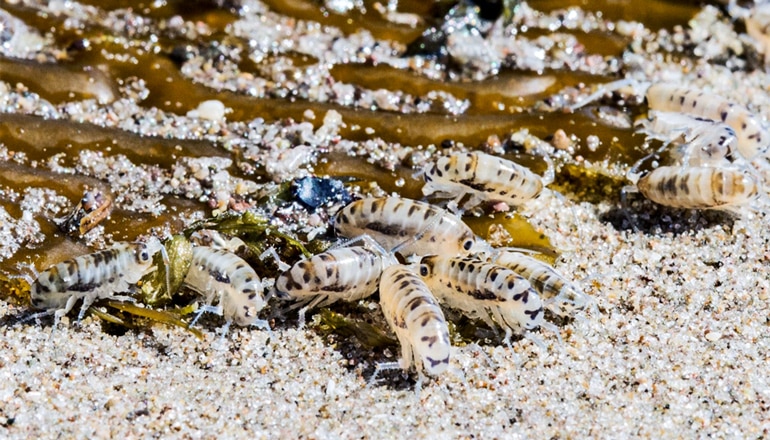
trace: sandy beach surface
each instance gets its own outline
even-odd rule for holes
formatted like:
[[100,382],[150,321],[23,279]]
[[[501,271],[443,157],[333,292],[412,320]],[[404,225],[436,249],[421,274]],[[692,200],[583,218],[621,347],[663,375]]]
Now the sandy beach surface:
[[[529,208],[530,220],[550,233],[554,242],[571,249],[557,266],[561,272],[573,274],[596,300],[598,311],[561,327],[562,342],[544,332],[545,351],[525,339],[512,346],[469,346],[455,349],[451,364],[463,373],[450,373],[424,384],[419,394],[412,389],[392,389],[388,384],[369,386],[359,369],[349,367],[350,360],[312,331],[295,328],[276,328],[270,337],[263,331],[234,329],[223,343],[213,336],[203,343],[185,331],[158,326],[144,333],[109,336],[92,319],[70,326],[9,325],[3,328],[0,397],[5,437],[137,437],[222,438],[226,437],[289,438],[376,438],[413,437],[560,438],[613,437],[686,438],[709,436],[758,439],[768,434],[768,315],[767,242],[762,233],[768,226],[764,217],[699,228],[679,235],[619,232],[597,219],[602,207],[577,206],[583,240],[558,233],[563,225],[555,221],[553,203],[538,201]],[[5,305],[3,316],[19,312]]]
[[[374,365],[398,360],[398,348],[367,349],[354,339],[321,333],[312,322],[300,327],[295,316],[275,320],[272,331],[233,326],[223,339],[214,334],[223,321],[210,316],[202,320],[203,341],[184,329],[157,324],[142,330],[108,330],[96,316],[78,322],[73,314],[54,327],[50,319],[24,321],[29,308],[0,301],[0,437],[5,438],[545,438],[766,438],[770,436],[770,337],[768,331],[770,312],[770,253],[766,194],[733,214],[661,208],[635,194],[626,208],[616,200],[588,201],[546,193],[517,210],[561,254],[553,266],[591,297],[595,304],[568,320],[550,316],[560,334],[542,330],[511,344],[484,341],[453,347],[450,372],[415,384],[417,376],[390,370],[370,384]],[[196,115],[142,109],[132,100],[146,90],[141,82],[127,82],[113,92],[119,100],[98,106],[95,99],[52,104],[7,82],[0,83],[3,113],[27,113],[164,137],[214,141],[256,163],[293,151],[299,162],[268,172],[277,181],[304,175],[316,159],[280,142],[249,145],[289,129],[305,135],[307,145],[363,151],[378,165],[402,161],[410,154],[424,161],[438,148],[368,143],[340,140],[335,115],[311,128],[255,120],[253,124],[195,119]],[[750,108],[764,122],[770,112],[767,75],[762,68],[748,69],[746,62],[761,63],[762,55],[743,31],[741,20],[725,18],[715,7],[707,6],[686,26],[675,31],[652,31],[629,21],[586,20],[585,32],[614,32],[634,42],[623,58],[623,74],[638,81],[676,81],[693,85]],[[260,192],[215,157],[202,165],[193,161],[153,169],[125,152],[136,163],[85,153],[61,165],[50,157],[31,158],[45,169],[107,181],[116,194],[129,184],[103,175],[100,166],[139,179],[177,179],[176,184],[143,187],[133,198],[115,199],[121,215],[172,213],[168,198],[200,201],[209,208],[232,209],[232,194],[247,194],[238,200],[257,200]],[[469,76],[481,80],[494,75],[501,51],[546,46],[544,68],[557,69],[573,66],[579,71],[610,75],[619,69],[610,56],[571,58],[572,33],[583,35],[579,26],[566,24],[583,12],[539,14],[524,6],[513,25],[547,26],[559,16],[565,24],[551,38],[561,50],[533,37],[530,46],[504,49],[507,40],[493,31]],[[29,255],[51,233],[7,206],[23,199],[32,204],[35,194],[3,190],[2,252],[6,259],[26,245]],[[320,37],[328,52],[317,53],[332,65],[359,44],[388,52],[368,34],[342,36],[292,22],[303,34],[291,51],[314,51],[310,37]],[[211,74],[212,67],[191,57],[184,74],[207,86],[238,90],[247,77]],[[628,168],[609,160],[588,164],[588,141],[579,136],[575,161],[607,175],[620,175]],[[420,112],[409,103],[433,100],[462,113],[462,100],[431,95],[425,100],[400,94],[394,112]],[[259,28],[246,12],[227,32],[259,43]],[[37,223],[63,214],[65,203],[46,193],[36,195],[55,208],[33,211]],[[25,149],[4,142],[3,161],[31,167],[30,159],[8,153]],[[199,207],[173,219],[185,225],[204,216]],[[248,86],[268,95],[279,89],[250,77]],[[85,239],[89,247],[104,247],[101,228]],[[378,315],[377,301],[365,301],[358,306]],[[385,63],[404,66],[403,58],[382,56]],[[155,235],[166,235],[179,225],[154,228]],[[286,27],[274,26],[269,38],[280,38]],[[562,95],[578,94],[587,95],[591,88],[570,89]],[[312,99],[328,92],[321,80]],[[39,255],[38,270],[53,263]],[[176,29],[205,33],[201,25]],[[687,61],[660,54],[685,53]],[[259,2],[245,2],[258,11],[266,7]],[[359,106],[370,106],[365,89]],[[88,20],[74,12],[68,20]],[[752,48],[753,58],[737,52]],[[53,44],[41,42],[40,52]]]

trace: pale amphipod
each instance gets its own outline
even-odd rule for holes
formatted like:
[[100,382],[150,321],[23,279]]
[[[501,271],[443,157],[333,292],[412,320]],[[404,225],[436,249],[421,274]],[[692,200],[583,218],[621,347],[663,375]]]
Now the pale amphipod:
[[758,198],[760,191],[759,185],[750,173],[739,169],[715,167],[680,167],[662,166],[642,175],[637,183],[638,190],[647,198],[662,205],[678,208],[697,209],[714,209],[738,212],[738,208],[751,205],[752,201]]
[[300,305],[305,305],[309,308],[329,305],[339,300],[354,301],[368,297],[376,291],[383,270],[391,261],[383,252],[369,249],[363,246],[353,246],[334,249],[315,255],[308,259],[299,261],[277,278],[275,284],[276,295],[284,299],[298,301]]
[[[200,310],[216,313],[224,317],[228,325],[232,322],[241,326],[256,325],[263,328],[268,328],[267,322],[259,319],[258,314],[265,307],[267,300],[261,280],[252,267],[244,260],[232,252],[205,246],[193,247],[193,257],[184,284],[191,289],[203,295],[205,304]],[[217,307],[211,306],[216,299]]]
[[554,329],[553,325],[543,321],[543,302],[528,280],[507,268],[470,257],[457,257],[429,256],[422,259],[419,266],[420,274],[433,293],[447,306],[463,311],[468,316],[481,319],[492,327],[499,326],[505,329],[507,340],[511,334],[543,327]]
[[[766,153],[770,144],[770,134],[760,118],[747,108],[720,95],[695,88],[671,83],[638,83],[631,80],[620,80],[599,86],[597,91],[569,108],[576,110],[610,92],[630,86],[636,91],[642,89],[648,103],[650,122],[642,122],[647,135],[666,142],[674,141],[680,135],[690,136],[694,148],[701,148],[716,154],[721,148],[727,156],[733,147],[718,139],[727,133],[726,143],[734,142],[735,148],[742,158],[749,162]],[[728,126],[734,133],[736,140],[729,139],[732,133],[725,131],[722,124]],[[713,145],[721,145],[721,147],[714,149]]]
[[422,190],[424,195],[451,198],[458,204],[464,197],[469,196],[468,200],[463,204],[463,208],[467,209],[488,201],[505,203],[510,206],[518,206],[536,197],[543,191],[544,185],[543,178],[521,165],[506,159],[479,152],[457,153],[438,157],[434,163],[427,165],[424,174],[425,184]]
[[440,208],[427,203],[396,197],[362,199],[349,204],[339,211],[335,218],[334,225],[337,234],[350,238],[368,235],[386,249],[394,249],[402,255],[461,255],[485,246],[460,218]]
[[692,166],[717,166],[727,164],[731,161],[740,158],[735,156],[737,149],[737,133],[728,125],[721,122],[674,112],[662,112],[651,110],[648,113],[649,119],[644,119],[637,124],[648,138],[656,139],[664,143],[659,152],[669,147],[673,141],[680,141],[675,157],[681,165]]
[[418,372],[425,371],[431,375],[439,375],[445,372],[449,365],[451,345],[446,321],[441,309],[425,283],[411,268],[401,265],[393,265],[385,269],[380,282],[380,304],[386,319],[398,338],[401,348],[401,368],[407,370],[414,364]]
[[83,317],[85,312],[96,300],[105,298],[124,301],[133,301],[133,297],[116,294],[122,292],[129,292],[146,275],[156,269],[153,263],[153,256],[159,251],[166,252],[158,239],[153,238],[146,243],[121,243],[105,250],[77,257],[54,265],[40,273],[31,286],[30,295],[32,307],[39,309],[55,310],[55,316],[57,320],[66,315],[81,298],[83,302],[78,317],[79,321]]
[[731,127],[735,131],[737,138],[737,149],[744,159],[751,161],[759,155],[765,153],[770,145],[770,134],[762,124],[760,119],[745,107],[732,102],[718,95],[699,90],[668,83],[659,83],[651,85],[647,90],[646,95],[649,108],[657,111],[682,113],[724,123]]
[[500,265],[512,270],[527,279],[539,294],[548,309],[560,316],[572,316],[576,311],[584,309],[591,302],[591,298],[556,271],[553,267],[538,259],[519,252],[509,251],[502,251],[495,254],[491,261],[496,264]]

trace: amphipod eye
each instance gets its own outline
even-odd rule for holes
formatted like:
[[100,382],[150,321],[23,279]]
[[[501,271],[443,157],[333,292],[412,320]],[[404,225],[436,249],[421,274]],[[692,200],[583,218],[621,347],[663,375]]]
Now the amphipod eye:
[[429,272],[427,265],[421,265],[420,268],[420,275],[423,276],[428,276]]

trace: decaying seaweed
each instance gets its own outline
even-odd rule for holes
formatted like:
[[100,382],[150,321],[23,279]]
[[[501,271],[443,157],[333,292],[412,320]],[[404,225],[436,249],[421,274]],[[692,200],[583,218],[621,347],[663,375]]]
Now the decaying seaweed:
[[142,307],[135,304],[117,301],[105,301],[108,306],[131,315],[148,319],[151,322],[163,323],[169,325],[174,325],[186,329],[200,339],[203,339],[203,335],[200,330],[190,327],[189,323],[183,321],[178,317],[183,314],[177,315],[170,312]]
[[[195,223],[185,230],[184,234],[188,237],[196,231],[203,229],[210,229],[230,237],[237,237],[244,241],[247,249],[243,256],[259,273],[277,267],[273,261],[263,261],[260,257],[268,248],[272,247],[284,261],[293,262],[303,256],[307,258],[313,255],[298,239],[289,234],[282,231],[276,226],[271,225],[270,220],[252,212],[248,211],[242,214],[225,215]],[[328,246],[317,240],[311,247]]]
[[333,333],[345,337],[353,336],[362,344],[369,348],[380,348],[397,345],[397,341],[386,334],[378,327],[366,322],[350,318],[324,307],[320,312],[320,321],[316,329],[323,334],[328,334]]
[[0,299],[1,299],[17,306],[29,307],[30,303],[30,299],[29,295],[30,289],[30,284],[24,277],[18,276],[10,276],[6,274],[0,274]]
[[[172,302],[174,295],[180,288],[188,271],[192,258],[192,245],[185,235],[174,235],[164,243],[167,252],[168,262],[163,261],[163,255],[156,255],[155,262],[158,269],[147,277],[140,289],[140,302],[151,307],[159,307],[167,305]],[[166,273],[168,273],[169,286],[166,286]]]

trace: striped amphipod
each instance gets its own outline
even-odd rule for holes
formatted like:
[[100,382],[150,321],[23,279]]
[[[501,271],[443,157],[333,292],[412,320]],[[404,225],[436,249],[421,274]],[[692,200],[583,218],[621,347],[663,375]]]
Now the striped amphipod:
[[543,318],[543,304],[540,297],[524,277],[504,267],[474,258],[464,257],[429,256],[422,258],[420,264],[420,274],[426,283],[439,300],[450,307],[459,309],[471,317],[481,319],[494,329],[494,323],[506,329],[506,340],[514,332],[534,329],[538,327],[554,328],[552,324],[546,323]]
[[646,97],[650,109],[663,112],[673,112],[682,113],[724,123],[731,127],[737,135],[737,150],[745,160],[751,161],[759,155],[765,153],[770,145],[770,135],[757,117],[745,107],[731,102],[720,96],[702,91],[667,83],[652,84],[647,90]]
[[676,208],[697,209],[715,209],[738,212],[738,208],[747,205],[759,196],[759,187],[757,182],[748,172],[733,168],[709,167],[678,167],[662,166],[643,175],[637,183],[638,190],[647,198],[659,204]]
[[464,210],[488,201],[503,202],[510,206],[520,205],[536,197],[543,191],[544,183],[542,178],[525,167],[506,159],[479,152],[470,153],[457,153],[440,157],[432,164],[427,165],[424,175],[426,183],[422,190],[424,195],[428,196],[434,194],[445,197],[455,197],[455,204],[467,195],[471,197],[463,205]]
[[409,267],[398,264],[385,268],[379,286],[381,307],[386,319],[398,338],[402,354],[400,365],[406,371],[414,363],[418,372],[423,370],[432,375],[439,375],[448,369],[451,346],[447,324],[442,311],[424,281]]
[[559,274],[554,268],[542,261],[519,252],[509,251],[501,251],[493,256],[492,262],[512,270],[527,279],[538,293],[548,309],[560,316],[572,316],[575,311],[584,309],[590,302],[591,298]]
[[649,119],[644,119],[638,124],[642,127],[641,131],[651,138],[664,142],[663,146],[659,152],[668,147],[670,142],[679,139],[683,140],[678,156],[679,161],[682,165],[695,166],[729,164],[729,159],[735,159],[734,154],[737,149],[737,134],[731,127],[724,123],[700,117],[671,112],[662,112],[650,110],[648,114]]
[[32,283],[30,292],[31,304],[36,309],[55,310],[55,316],[57,320],[66,315],[80,298],[83,301],[77,320],[81,320],[87,309],[98,299],[106,298],[123,301],[134,301],[130,296],[115,295],[119,292],[127,292],[146,275],[156,269],[153,263],[153,256],[159,251],[166,253],[164,247],[156,237],[145,243],[120,243],[109,249],[77,257],[54,265],[40,273],[37,279]]
[[[243,259],[231,252],[206,246],[198,246],[193,249],[192,261],[184,282],[187,287],[205,296],[206,305],[199,310],[213,312],[224,317],[228,326],[232,321],[241,326],[256,325],[265,328],[269,328],[266,321],[258,319],[258,313],[263,309],[267,302],[262,283],[259,277],[251,266]],[[219,302],[217,307],[211,306],[215,299]]]
[[333,249],[316,255],[306,260],[299,261],[277,278],[275,284],[276,295],[282,298],[297,301],[302,305],[307,304],[307,308],[318,306],[326,306],[339,300],[354,301],[368,297],[376,291],[382,273],[385,267],[391,264],[393,260],[382,251],[374,251],[362,246],[352,246]]
[[368,235],[386,249],[395,251],[403,255],[459,255],[483,248],[486,244],[476,237],[469,227],[458,217],[430,204],[409,199],[392,197],[362,199],[351,203],[339,211],[334,222],[336,234],[350,238]]
[[[770,134],[759,118],[745,107],[731,102],[721,96],[683,86],[670,83],[637,83],[631,80],[624,79],[599,86],[598,90],[570,107],[574,111],[601,97],[609,92],[616,91],[628,86],[634,87],[634,93],[639,93],[638,90],[643,89],[653,118],[665,120],[652,123],[659,124],[658,135],[665,136],[682,134],[693,127],[697,130],[709,130],[698,121],[715,121],[714,128],[723,123],[732,128],[736,136],[735,147],[743,159],[752,162],[757,156],[765,154],[770,146]],[[665,119],[677,118],[673,114],[679,114],[680,127],[672,127],[673,122],[666,122]],[[709,138],[718,139],[720,134],[715,131]],[[674,139],[662,139],[657,136],[652,136],[666,142]],[[694,117],[691,120],[683,116]],[[644,132],[650,135],[651,130]],[[720,127],[716,130],[724,132]]]

